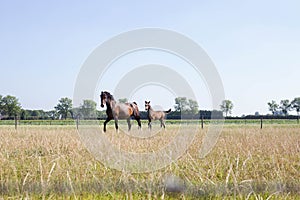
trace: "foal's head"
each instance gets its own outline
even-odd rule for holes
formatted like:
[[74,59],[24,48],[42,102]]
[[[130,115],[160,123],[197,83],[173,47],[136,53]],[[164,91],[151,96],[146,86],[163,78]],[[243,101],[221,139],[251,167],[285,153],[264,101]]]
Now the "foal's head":
[[101,100],[101,107],[104,107],[104,103],[105,104],[110,101],[113,100],[113,96],[108,92],[104,91],[105,92],[102,91],[100,96]]
[[145,101],[145,110],[148,111],[149,110],[151,106],[150,105],[150,101]]

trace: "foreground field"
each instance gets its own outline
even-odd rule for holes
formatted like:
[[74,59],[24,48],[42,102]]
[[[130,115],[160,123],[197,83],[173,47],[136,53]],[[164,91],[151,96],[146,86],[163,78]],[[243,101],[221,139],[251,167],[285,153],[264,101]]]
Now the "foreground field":
[[[201,140],[207,129],[197,131],[196,137],[188,151],[176,162],[171,164],[164,168],[151,173],[135,174],[113,170],[101,164],[87,151],[81,142],[74,126],[20,126],[17,131],[11,126],[1,125],[0,130],[0,195],[4,198],[38,198],[55,199],[59,198],[92,199],[203,199],[211,198],[227,199],[300,199],[300,125],[267,125],[262,130],[256,125],[226,125],[213,151],[202,160],[198,156]],[[139,146],[127,136],[121,133],[117,134],[110,125],[107,137],[127,151],[137,151],[141,152],[154,151],[168,142],[158,138],[163,134],[164,138],[172,138],[178,125],[169,125],[167,131],[154,135],[151,148],[146,145]],[[166,185],[170,180],[174,187]]]

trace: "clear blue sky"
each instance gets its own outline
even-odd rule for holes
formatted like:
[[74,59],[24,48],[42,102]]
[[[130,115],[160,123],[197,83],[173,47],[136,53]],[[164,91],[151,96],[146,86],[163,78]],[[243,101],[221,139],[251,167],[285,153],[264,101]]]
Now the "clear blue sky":
[[[186,35],[203,47],[215,64],[220,74],[224,85],[226,98],[232,100],[234,104],[233,115],[252,114],[256,111],[267,114],[267,102],[272,100],[291,99],[300,96],[300,2],[296,0],[278,1],[260,1],[256,0],[246,1],[239,1],[183,1],[179,3],[172,1],[107,1],[0,1],[0,66],[1,70],[0,95],[13,95],[19,98],[23,108],[51,110],[57,103],[59,98],[66,96],[72,98],[75,81],[81,66],[91,52],[104,41],[122,32],[145,27],[156,27],[170,29]],[[199,102],[201,108],[205,107]]]

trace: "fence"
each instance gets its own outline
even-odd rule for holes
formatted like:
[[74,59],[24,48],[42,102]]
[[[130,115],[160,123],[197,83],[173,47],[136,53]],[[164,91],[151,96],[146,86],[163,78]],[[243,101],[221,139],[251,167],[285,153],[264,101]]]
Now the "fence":
[[[36,126],[40,125],[57,126],[63,126],[68,125],[77,126],[78,129],[78,126],[79,120],[77,119],[59,120],[22,120],[17,119],[13,120],[0,120],[0,126],[5,125],[11,126],[15,126],[15,130],[19,126],[24,126],[28,125]],[[260,126],[261,130],[265,125],[279,125],[290,124],[299,125],[299,118],[293,119],[269,119],[262,118],[258,119],[226,119],[224,122],[225,125],[255,125]],[[182,123],[195,124],[200,124],[202,129],[206,126],[210,124],[211,120],[202,118],[198,120],[181,120],[167,119],[166,122],[168,124],[178,124]],[[99,124],[103,124],[104,120],[98,120]],[[96,119],[92,120],[92,119],[84,121],[94,121],[98,119]],[[147,120],[141,120],[146,124]]]

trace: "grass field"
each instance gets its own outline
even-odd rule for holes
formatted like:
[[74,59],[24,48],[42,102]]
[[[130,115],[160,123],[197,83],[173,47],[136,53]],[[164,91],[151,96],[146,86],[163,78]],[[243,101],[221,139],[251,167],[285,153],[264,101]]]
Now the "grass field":
[[[30,125],[20,125],[16,131],[12,125],[0,125],[0,194],[2,198],[63,199],[67,198],[78,199],[235,199],[300,199],[300,126],[296,124],[266,124],[262,130],[258,124],[230,124],[225,125],[217,143],[214,149],[203,159],[199,159],[198,152],[201,145],[203,136],[207,131],[207,126],[204,130],[199,129],[193,142],[188,151],[177,161],[160,170],[144,174],[122,172],[111,169],[100,163],[89,153],[81,142],[74,125],[42,125],[38,126]],[[149,150],[148,144],[139,145],[129,137],[114,131],[114,127],[110,125],[106,134],[111,141],[120,144],[120,148],[129,151],[145,152]],[[178,125],[169,124],[166,131],[154,136],[151,142],[151,151],[157,150],[168,142],[160,138],[172,138]],[[170,179],[178,186],[175,190],[181,192],[171,192],[166,185]]]

